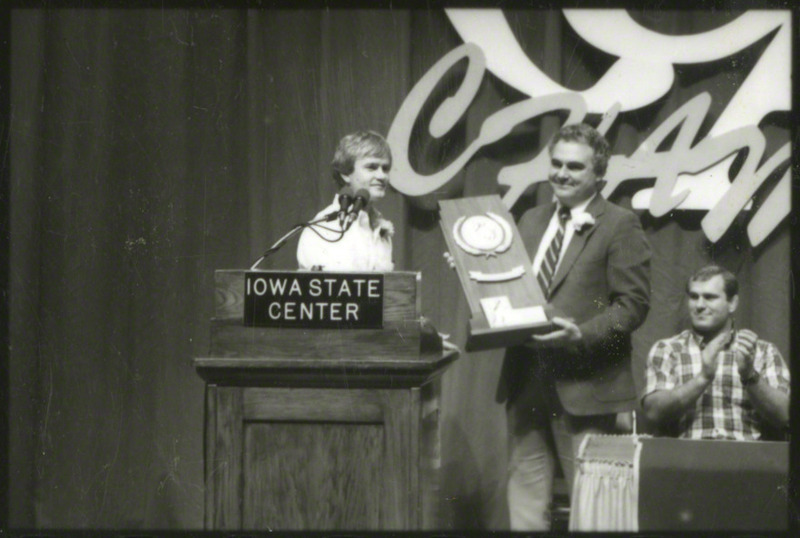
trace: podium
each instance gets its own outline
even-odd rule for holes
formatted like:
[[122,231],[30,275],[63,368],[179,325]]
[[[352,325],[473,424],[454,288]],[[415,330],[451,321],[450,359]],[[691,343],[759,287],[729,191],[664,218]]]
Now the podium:
[[245,271],[221,269],[215,273],[215,311],[211,322],[210,355],[193,360],[197,372],[206,382],[205,407],[205,528],[211,530],[418,530],[438,527],[439,419],[440,375],[458,356],[457,350],[443,350],[439,335],[421,318],[420,273],[411,272],[383,273],[383,316],[381,328],[355,329],[254,327],[243,324]]

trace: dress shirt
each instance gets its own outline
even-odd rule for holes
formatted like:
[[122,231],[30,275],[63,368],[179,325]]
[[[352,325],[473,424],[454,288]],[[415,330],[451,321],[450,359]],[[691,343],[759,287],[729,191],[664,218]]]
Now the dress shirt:
[[[561,206],[557,201],[557,206],[548,226],[539,244],[538,250],[532,261],[533,275],[537,275],[550,244],[558,229],[558,213]],[[585,213],[587,207],[597,194],[593,196],[581,203],[570,209],[570,219],[566,222],[564,236],[561,247],[557,264],[553,271],[554,276],[556,274],[561,261],[575,232],[575,222],[578,215]]]

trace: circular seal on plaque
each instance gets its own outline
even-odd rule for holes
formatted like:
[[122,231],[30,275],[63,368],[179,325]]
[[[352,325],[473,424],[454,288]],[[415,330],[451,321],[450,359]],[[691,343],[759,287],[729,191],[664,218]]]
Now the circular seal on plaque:
[[458,246],[468,253],[475,255],[495,256],[505,251],[510,247],[512,240],[512,229],[508,222],[500,216],[487,211],[485,215],[462,216],[454,223],[453,236]]

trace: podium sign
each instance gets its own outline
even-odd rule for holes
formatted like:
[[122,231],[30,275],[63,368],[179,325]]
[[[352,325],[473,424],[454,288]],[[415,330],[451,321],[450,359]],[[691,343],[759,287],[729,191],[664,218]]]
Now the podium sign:
[[346,273],[251,271],[244,274],[244,325],[254,327],[338,329],[383,329],[384,275],[379,273],[362,274]]
[[551,310],[532,271],[531,263],[514,220],[497,195],[440,201],[440,223],[448,248],[454,259],[457,271],[471,311],[467,349],[475,350],[505,347],[523,342],[532,334],[553,330],[550,320]]

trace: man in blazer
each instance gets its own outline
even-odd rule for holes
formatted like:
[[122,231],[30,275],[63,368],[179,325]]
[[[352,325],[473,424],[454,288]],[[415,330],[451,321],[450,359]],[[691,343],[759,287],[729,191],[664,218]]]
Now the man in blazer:
[[534,271],[554,312],[555,331],[533,337],[525,344],[506,350],[498,396],[507,402],[510,453],[507,496],[512,530],[549,530],[553,477],[559,460],[571,494],[574,475],[573,460],[587,433],[612,433],[618,413],[635,408],[636,396],[630,364],[631,334],[645,319],[649,306],[649,271],[650,249],[636,214],[606,201],[600,193],[609,157],[609,144],[602,135],[586,124],[564,126],[553,138],[548,146],[551,162],[547,178],[554,191],[554,203],[537,206],[523,215],[517,225],[532,261]]

